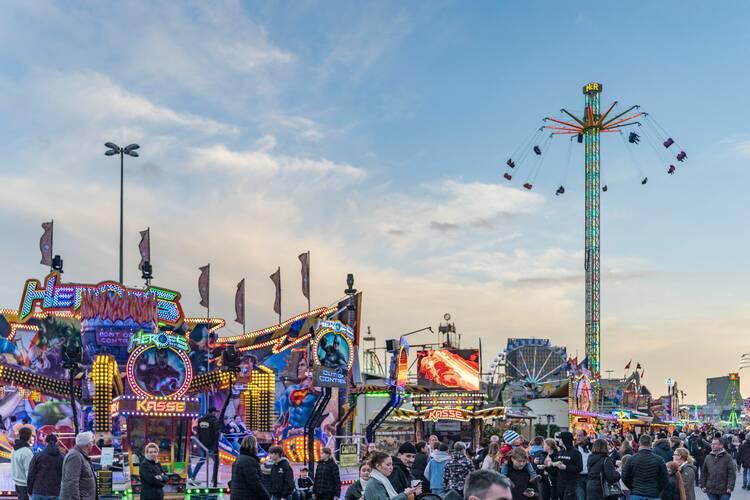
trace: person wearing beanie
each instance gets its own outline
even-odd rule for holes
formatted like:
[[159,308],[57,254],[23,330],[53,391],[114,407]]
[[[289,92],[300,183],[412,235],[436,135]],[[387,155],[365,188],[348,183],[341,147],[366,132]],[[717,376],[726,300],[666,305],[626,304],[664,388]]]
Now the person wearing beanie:
[[27,480],[28,492],[32,499],[41,498],[57,498],[60,493],[62,474],[63,457],[57,444],[59,438],[54,434],[48,434],[45,440],[46,446],[44,450],[33,457],[30,467]]
[[61,487],[59,500],[95,500],[97,497],[97,489],[95,476],[89,455],[93,446],[94,434],[88,431],[77,434],[75,440],[76,444],[66,455],[63,461],[62,483]]
[[28,427],[21,427],[18,433],[18,437],[15,441],[11,457],[12,478],[15,485],[17,496],[19,500],[28,500],[27,478],[30,465],[33,458],[33,452],[31,449],[30,444],[32,433]]
[[411,487],[411,483],[414,479],[411,468],[415,460],[417,451],[414,444],[408,441],[401,444],[397,451],[397,455],[392,457],[393,467],[393,471],[388,478],[396,493],[401,493]]

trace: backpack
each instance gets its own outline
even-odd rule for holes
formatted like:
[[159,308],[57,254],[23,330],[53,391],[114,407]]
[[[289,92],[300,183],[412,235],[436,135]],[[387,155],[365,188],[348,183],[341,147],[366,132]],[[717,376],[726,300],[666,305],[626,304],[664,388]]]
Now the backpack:
[[704,451],[703,438],[694,436],[689,441],[688,446],[688,450],[693,457],[698,458],[704,455]]

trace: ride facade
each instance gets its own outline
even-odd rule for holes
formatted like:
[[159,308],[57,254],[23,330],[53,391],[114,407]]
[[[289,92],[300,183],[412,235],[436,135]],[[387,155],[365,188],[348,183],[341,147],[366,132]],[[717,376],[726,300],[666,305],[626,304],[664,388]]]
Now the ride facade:
[[[9,459],[14,424],[28,421],[35,429],[35,443],[43,443],[47,433],[58,432],[63,452],[74,445],[74,434],[85,429],[95,432],[97,445],[91,455],[98,460],[103,448],[112,448],[123,466],[128,490],[139,492],[138,468],[146,443],[155,442],[159,447],[159,461],[170,477],[167,489],[184,495],[187,490],[194,421],[211,407],[222,408],[221,417],[239,418],[264,446],[281,444],[291,461],[306,461],[309,436],[314,436],[315,458],[322,447],[335,445],[335,436],[350,432],[339,418],[348,401],[347,393],[357,376],[355,363],[361,294],[347,296],[341,303],[303,313],[276,326],[233,337],[221,337],[219,331],[225,324],[223,319],[185,317],[179,292],[147,284],[144,288],[129,288],[111,280],[93,284],[62,283],[60,272],[54,269],[41,281],[31,278],[24,284],[18,309],[0,309],[0,417],[9,432],[0,438],[0,458]],[[238,452],[231,439],[223,438],[218,448],[222,463],[232,463]],[[322,394],[329,395],[322,413],[319,407]],[[228,364],[227,352],[235,354],[235,363]],[[324,381],[336,379],[335,389]]]

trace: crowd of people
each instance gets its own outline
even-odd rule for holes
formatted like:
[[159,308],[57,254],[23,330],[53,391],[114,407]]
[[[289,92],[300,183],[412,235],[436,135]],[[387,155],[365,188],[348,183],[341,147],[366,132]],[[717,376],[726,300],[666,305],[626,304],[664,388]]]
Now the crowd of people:
[[260,500],[413,500],[426,493],[448,500],[611,500],[622,498],[633,500],[695,500],[698,487],[712,500],[727,500],[734,490],[737,472],[743,471],[742,489],[750,490],[750,435],[700,432],[667,434],[657,433],[590,436],[582,430],[557,433],[554,438],[537,437],[527,443],[516,431],[508,430],[501,436],[494,436],[475,450],[460,441],[449,444],[432,435],[426,443],[403,442],[392,455],[381,450],[372,442],[359,466],[359,478],[347,488],[343,497],[338,465],[330,449],[324,449],[313,478],[309,477],[307,469],[302,469],[297,479],[281,448],[272,447],[264,464],[257,458],[257,442],[253,436],[247,436],[240,445],[240,458],[232,468],[231,499],[256,498]]

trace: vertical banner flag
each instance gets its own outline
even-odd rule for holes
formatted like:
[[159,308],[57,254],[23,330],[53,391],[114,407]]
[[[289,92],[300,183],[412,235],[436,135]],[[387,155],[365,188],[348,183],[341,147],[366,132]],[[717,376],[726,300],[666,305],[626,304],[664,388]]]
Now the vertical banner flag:
[[198,286],[200,298],[201,298],[200,305],[207,308],[209,307],[209,291],[210,269],[210,264],[208,264],[199,268],[201,272],[198,282]]
[[244,327],[245,323],[245,280],[244,278],[238,283],[235,298],[235,307],[236,317],[235,321],[240,324]]
[[53,221],[48,222],[43,222],[41,225],[44,230],[44,232],[40,239],[40,249],[42,258],[40,264],[50,266],[52,266],[53,240]]
[[304,297],[306,297],[309,301],[310,297],[310,285],[309,281],[310,269],[310,263],[309,261],[310,253],[309,251],[299,255],[299,259],[301,263],[302,292]]
[[281,294],[280,271],[279,267],[276,272],[271,275],[270,274],[270,278],[273,282],[275,286],[276,291],[275,292],[274,311],[281,316]]
[[150,254],[150,228],[144,231],[140,231],[141,240],[138,246],[141,259],[139,264],[138,269],[142,271],[144,263],[151,261]]

